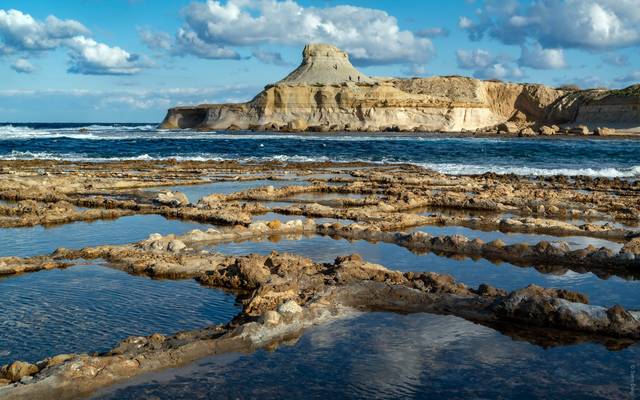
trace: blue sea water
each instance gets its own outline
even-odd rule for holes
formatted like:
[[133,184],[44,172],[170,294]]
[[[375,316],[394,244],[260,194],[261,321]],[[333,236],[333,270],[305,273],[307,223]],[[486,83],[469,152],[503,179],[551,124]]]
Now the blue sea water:
[[39,158],[73,160],[162,159],[170,158],[197,160],[237,159],[245,161],[260,160],[303,161],[357,161],[414,163],[447,173],[462,174],[484,173],[488,171],[529,175],[550,175],[554,174],[636,178],[640,177],[640,141],[625,139],[464,138],[440,137],[435,134],[392,134],[386,133],[359,135],[345,133],[329,134],[298,134],[235,132],[208,132],[159,130],[155,124],[96,124],[92,125],[72,124],[0,124],[0,159],[30,159]]
[[[545,349],[455,317],[373,313],[310,329],[298,342],[273,352],[260,351],[246,355],[234,354],[208,358],[185,367],[144,376],[98,394],[98,398],[324,398],[332,396],[338,398],[543,398],[551,396],[569,398],[632,398],[635,394],[638,345],[614,352],[594,343]],[[167,131],[150,124],[0,124],[0,159],[118,160],[123,159],[237,160],[409,162],[457,175],[492,172],[531,175],[583,175],[640,179],[640,141],[620,139],[455,138],[426,134],[284,134],[278,133]],[[201,287],[192,281],[151,281],[97,264],[0,279],[0,291],[5,301],[5,318],[0,320],[0,364],[20,358],[32,361],[52,354],[71,351],[104,351],[128,335],[144,335],[158,331],[166,333],[224,322],[239,311],[231,295]],[[532,283],[587,292],[594,304],[609,306],[616,303],[635,309],[640,303],[636,281],[571,272],[551,274],[505,264],[493,265],[487,261],[453,260],[431,254],[417,255],[395,245],[312,237],[299,240],[243,242],[218,245],[211,249],[229,254],[268,253],[273,250],[298,252],[321,262],[329,262],[338,254],[360,253],[368,260],[402,270],[428,270],[450,274],[472,286],[485,281],[512,290]],[[29,255],[47,253],[59,246],[73,247],[140,240],[152,232],[183,232],[199,226],[154,216],[131,216],[112,221],[73,224],[47,229],[40,227],[1,230],[8,249],[4,255]],[[236,181],[191,188],[190,198],[196,199],[207,193],[238,190]],[[283,218],[271,213],[260,218]]]

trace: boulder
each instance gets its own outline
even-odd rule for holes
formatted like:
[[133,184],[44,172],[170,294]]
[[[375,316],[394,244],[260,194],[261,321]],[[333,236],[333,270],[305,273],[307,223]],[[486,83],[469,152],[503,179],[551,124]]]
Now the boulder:
[[163,205],[174,207],[178,207],[180,206],[189,204],[189,200],[185,194],[180,192],[165,191],[165,192],[159,192],[154,200],[154,202],[158,204]]
[[539,130],[539,134],[547,136],[554,135],[558,132],[551,127],[544,125],[546,126],[542,126]]
[[498,125],[497,128],[499,132],[503,132],[513,134],[517,134],[519,131],[518,125],[512,122],[505,122]]
[[569,131],[569,133],[581,135],[587,135],[590,133],[589,128],[585,125],[579,125],[575,127],[572,127]]
[[611,128],[603,127],[597,127],[594,131],[594,135],[601,136],[606,136],[615,134],[615,129]]
[[287,130],[291,131],[298,132],[306,131],[308,128],[308,126],[306,122],[300,119],[297,119],[292,121],[288,122],[287,126]]
[[38,372],[39,370],[37,366],[33,364],[27,362],[19,361],[15,361],[7,367],[4,373],[4,378],[14,382],[20,381],[23,377],[32,375]]
[[521,130],[520,129],[519,136],[523,137],[524,136],[535,136],[536,134],[536,133],[532,128],[528,127]]

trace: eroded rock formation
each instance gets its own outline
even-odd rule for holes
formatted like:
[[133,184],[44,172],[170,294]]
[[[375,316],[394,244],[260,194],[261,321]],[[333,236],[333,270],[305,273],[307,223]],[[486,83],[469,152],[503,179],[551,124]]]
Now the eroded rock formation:
[[640,127],[640,96],[637,89],[630,88],[620,91],[593,90],[572,92],[551,88],[538,84],[519,84],[452,76],[406,79],[368,77],[350,65],[347,54],[333,46],[322,44],[311,44],[304,47],[302,64],[282,80],[268,86],[249,102],[238,104],[208,104],[170,109],[161,126],[168,129],[189,128],[216,130],[336,131],[435,131],[454,132],[483,130],[498,133],[497,125],[511,120],[516,134],[526,127],[536,134],[543,125],[583,123],[592,126],[612,126],[625,129]]

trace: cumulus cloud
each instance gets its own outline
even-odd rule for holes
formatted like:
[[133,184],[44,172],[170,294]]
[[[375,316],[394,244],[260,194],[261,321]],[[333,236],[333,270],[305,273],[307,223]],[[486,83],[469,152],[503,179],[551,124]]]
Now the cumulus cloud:
[[35,67],[27,60],[23,58],[19,58],[21,59],[17,59],[11,66],[11,69],[18,73],[23,73],[27,74],[31,73],[35,71]]
[[146,28],[138,28],[137,30],[140,37],[143,42],[150,48],[156,50],[169,50],[172,46],[172,38],[168,33],[164,32],[154,32]]
[[61,41],[79,35],[85,35],[89,34],[89,30],[79,22],[74,20],[61,20],[53,16],[49,16],[43,21],[37,21],[30,15],[14,9],[6,10],[0,9],[0,51],[6,54],[25,51],[40,51],[53,49],[61,45]]
[[71,73],[83,74],[106,75],[129,75],[137,73],[144,67],[149,66],[149,61],[141,59],[139,55],[131,54],[118,47],[112,47],[99,43],[92,39],[81,36],[77,36],[65,42],[70,51],[70,65],[67,71]]
[[493,56],[490,52],[482,49],[476,49],[471,51],[463,50],[458,50],[456,53],[458,67],[462,69],[473,70],[474,77],[482,79],[518,80],[524,77],[522,70],[518,66],[514,65],[510,57],[501,55],[497,56]]
[[[117,89],[99,91],[80,89],[32,89],[26,90],[0,89],[0,109],[13,109],[11,116],[17,120],[26,120],[33,121],[33,110],[41,108],[44,112],[39,115],[46,121],[62,121],[75,120],[96,121],[105,118],[115,122],[145,121],[156,122],[161,120],[169,106],[208,103],[214,103],[250,100],[260,87],[248,85],[221,85],[215,86],[189,88],[177,87],[142,90],[130,89]],[[52,108],[51,104],[58,105]]]
[[[61,48],[68,49],[70,58],[68,72],[83,74],[99,74],[125,75],[138,73],[144,68],[149,67],[150,63],[144,58],[126,51],[118,47],[112,47],[89,38],[90,32],[83,24],[74,20],[63,20],[51,15],[41,21],[36,20],[30,15],[17,10],[0,10],[0,54],[10,54],[17,53],[25,55]],[[13,64],[12,69],[21,72],[27,72],[29,68],[33,69],[27,60],[22,57],[21,65]]]
[[419,37],[428,38],[446,37],[449,36],[449,30],[445,28],[441,27],[433,27],[431,28],[426,28],[415,32],[415,35]]
[[590,50],[603,50],[640,45],[640,8],[637,0],[539,0],[526,5],[513,1],[487,1],[478,9],[474,20],[467,17],[461,18],[459,26],[466,30],[471,40],[478,40],[486,34],[506,44],[524,44],[529,40],[539,43],[545,48],[576,48]]
[[311,42],[325,42],[333,44],[349,52],[353,63],[363,65],[404,63],[425,64],[434,54],[433,43],[426,37],[420,37],[412,32],[400,29],[396,18],[381,10],[343,5],[322,8],[302,6],[293,0],[262,0],[251,2],[244,0],[234,0],[222,1],[208,0],[204,2],[194,2],[183,10],[185,25],[178,30],[173,47],[173,54],[190,54],[206,58],[240,58],[235,47],[253,47],[270,44],[299,46]]
[[172,53],[175,55],[184,55],[188,54],[207,59],[240,59],[241,57],[236,51],[230,48],[203,40],[197,33],[191,30],[180,28],[176,36],[176,42],[172,49]]
[[271,52],[258,49],[252,52],[252,56],[257,59],[266,64],[271,64],[275,65],[284,66],[291,65],[282,58],[282,55],[278,52]]
[[562,49],[545,49],[537,43],[532,46],[522,46],[522,52],[519,61],[520,65],[536,69],[561,69],[567,67],[567,64],[564,58],[564,53]]

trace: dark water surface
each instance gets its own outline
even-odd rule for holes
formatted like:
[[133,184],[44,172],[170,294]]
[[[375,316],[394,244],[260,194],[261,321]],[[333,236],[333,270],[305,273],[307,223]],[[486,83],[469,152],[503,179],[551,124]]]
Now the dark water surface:
[[591,273],[578,273],[567,270],[560,270],[553,274],[539,272],[533,267],[522,268],[506,263],[495,264],[485,259],[474,260],[470,259],[461,260],[439,256],[433,253],[419,255],[395,244],[381,243],[371,243],[363,240],[351,241],[323,236],[311,235],[298,238],[274,237],[269,240],[228,243],[206,247],[207,249],[230,255],[241,255],[251,253],[268,254],[272,251],[294,253],[308,257],[317,262],[333,262],[337,256],[358,253],[367,261],[381,264],[393,270],[408,271],[430,271],[452,275],[459,281],[473,287],[483,283],[508,290],[513,290],[535,284],[546,287],[563,288],[582,292],[588,295],[592,304],[607,306],[619,304],[631,309],[640,309],[640,281],[627,280],[613,276],[603,280]]
[[170,158],[203,160],[208,159],[272,160],[289,161],[330,161],[412,162],[449,173],[480,173],[488,171],[538,175],[560,174],[639,178],[640,174],[640,141],[613,139],[562,139],[492,138],[488,139],[470,138],[450,138],[427,135],[378,134],[356,135],[344,133],[326,135],[237,132],[158,131],[154,125],[119,125],[99,124],[81,127],[76,124],[15,124],[0,126],[0,159],[33,158],[51,158],[71,160],[104,159],[141,159]]
[[235,354],[206,358],[186,367],[143,376],[95,395],[96,399],[249,399],[310,398],[314,399],[371,398],[486,398],[561,398],[565,399],[632,398],[640,355],[638,345],[614,353],[599,345],[585,344],[546,349],[521,341],[516,341],[493,330],[455,317],[424,314],[402,315],[383,313],[370,313],[309,329],[297,343],[279,348],[273,352],[260,351],[247,355]]
[[0,321],[0,365],[19,359],[33,362],[53,355],[65,353],[104,351],[111,349],[121,340],[131,335],[148,335],[155,333],[171,334],[181,330],[201,328],[211,324],[225,323],[241,310],[234,303],[235,297],[218,290],[203,287],[193,280],[153,280],[145,277],[135,276],[97,264],[85,266],[77,266],[62,270],[50,270],[4,278],[0,278],[0,291],[2,298],[2,317]]
[[0,228],[0,243],[4,243],[0,248],[0,257],[9,256],[19,256],[23,257],[48,254],[60,247],[76,249],[84,247],[110,244],[114,245],[130,243],[146,239],[151,233],[159,233],[164,235],[172,233],[182,234],[194,229],[207,230],[211,225],[202,224],[185,221],[167,219],[157,215],[133,215],[119,218],[114,220],[102,220],[90,222],[78,222],[50,227],[39,226],[16,228]]

